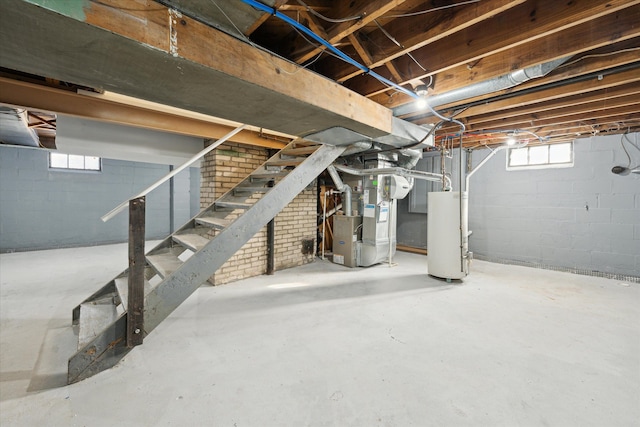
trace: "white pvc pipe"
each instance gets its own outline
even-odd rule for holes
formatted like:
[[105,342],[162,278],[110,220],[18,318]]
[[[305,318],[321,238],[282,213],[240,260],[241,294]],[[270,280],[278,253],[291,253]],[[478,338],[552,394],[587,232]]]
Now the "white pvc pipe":
[[247,125],[243,124],[216,141],[216,142],[198,153],[182,165],[172,171],[140,193],[121,203],[105,215],[101,217],[102,222],[106,222],[126,208],[129,204],[129,200],[145,196],[150,192],[157,188],[165,182],[195,162],[244,129]]
[[325,258],[326,235],[326,231],[325,227],[326,221],[326,205],[327,191],[325,191],[323,197],[324,195],[323,206],[323,216],[322,237],[322,260],[326,259]]
[[[498,152],[505,149],[510,148],[515,149],[522,148],[528,145],[528,142],[521,143],[509,146],[510,145],[501,145],[497,147],[488,155],[470,172],[466,175],[465,186],[466,193],[470,195],[469,188],[470,182],[470,178],[490,159]],[[518,131],[521,132],[528,133],[534,136],[539,139],[537,135],[531,132],[525,131]]]

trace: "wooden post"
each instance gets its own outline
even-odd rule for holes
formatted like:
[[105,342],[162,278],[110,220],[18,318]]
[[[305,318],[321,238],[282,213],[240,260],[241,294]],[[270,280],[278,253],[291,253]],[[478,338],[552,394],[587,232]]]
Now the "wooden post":
[[146,262],[144,249],[145,241],[145,196],[134,199],[131,199],[129,203],[129,262],[128,285],[127,328],[127,346],[128,348],[143,344],[144,328],[144,274]]

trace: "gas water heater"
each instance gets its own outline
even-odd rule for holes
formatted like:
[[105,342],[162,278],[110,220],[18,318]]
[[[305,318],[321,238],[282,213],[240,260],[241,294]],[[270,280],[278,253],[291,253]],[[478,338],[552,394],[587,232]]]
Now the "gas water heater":
[[427,242],[428,254],[427,261],[428,273],[433,276],[449,280],[454,279],[461,279],[469,274],[469,263],[472,255],[468,250],[468,196],[466,192],[441,191],[443,192],[428,192]]

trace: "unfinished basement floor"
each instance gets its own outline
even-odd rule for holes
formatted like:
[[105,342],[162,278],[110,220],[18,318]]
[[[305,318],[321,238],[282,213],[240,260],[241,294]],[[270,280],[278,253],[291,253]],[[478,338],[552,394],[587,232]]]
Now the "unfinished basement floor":
[[462,282],[450,284],[428,276],[425,256],[399,252],[396,267],[381,265],[365,269],[350,269],[323,261],[218,287],[203,286],[116,367],[74,385],[65,386],[66,360],[75,351],[70,309],[126,266],[126,244],[97,247],[8,254],[1,255],[0,426],[20,426],[408,426],[632,426],[640,424],[640,285],[613,280],[476,261],[472,266],[472,274]]

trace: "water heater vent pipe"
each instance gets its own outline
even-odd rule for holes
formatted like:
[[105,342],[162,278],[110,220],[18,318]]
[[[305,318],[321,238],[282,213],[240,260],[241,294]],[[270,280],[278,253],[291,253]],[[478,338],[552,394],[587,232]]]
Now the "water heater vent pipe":
[[352,203],[351,190],[350,186],[345,184],[340,177],[335,167],[332,165],[326,168],[330,175],[336,186],[336,188],[339,192],[344,193],[343,208],[345,216],[352,216]]

